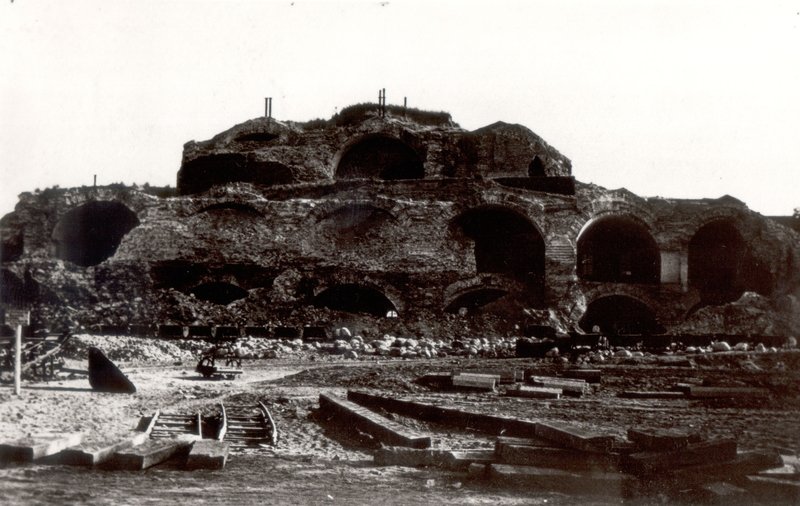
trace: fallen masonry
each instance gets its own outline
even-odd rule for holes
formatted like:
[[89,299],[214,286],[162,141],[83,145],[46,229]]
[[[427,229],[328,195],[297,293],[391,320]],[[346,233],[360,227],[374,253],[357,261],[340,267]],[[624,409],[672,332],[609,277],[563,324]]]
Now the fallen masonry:
[[431,446],[431,437],[413,432],[398,424],[347,400],[342,399],[330,394],[320,394],[319,400],[320,404],[320,410],[335,417],[336,423],[343,426],[351,426],[372,435],[386,444],[416,448],[427,448]]
[[10,462],[24,462],[29,463],[58,453],[69,447],[79,445],[83,438],[83,433],[72,433],[64,435],[48,434],[35,435],[17,440],[8,442],[0,443],[0,464],[4,464]]
[[[625,441],[600,431],[559,422],[522,420],[496,415],[486,415],[372,393],[350,390],[347,398],[360,404],[428,422],[498,434],[515,434],[497,437],[493,450],[473,450],[466,452],[438,449],[382,448],[374,452],[374,464],[422,467],[436,467],[466,472],[470,478],[496,486],[553,491],[577,495],[586,494],[619,497],[653,497],[661,493],[679,501],[690,498],[750,497],[754,490],[775,485],[767,494],[785,498],[794,490],[791,477],[778,454],[771,450],[738,452],[736,440],[728,438],[708,440],[700,433],[685,428],[671,429],[629,428]],[[778,478],[763,474],[767,470],[787,473]],[[734,489],[719,485],[721,483],[733,484]],[[725,495],[733,490],[734,496]]]
[[163,462],[179,454],[186,454],[197,439],[197,436],[180,436],[175,438],[150,440],[141,445],[115,453],[107,463],[108,468],[116,470],[143,470]]

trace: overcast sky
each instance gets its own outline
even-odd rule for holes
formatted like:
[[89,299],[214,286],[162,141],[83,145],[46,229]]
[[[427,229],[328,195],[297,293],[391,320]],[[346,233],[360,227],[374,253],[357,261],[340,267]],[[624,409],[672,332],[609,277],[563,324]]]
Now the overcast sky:
[[118,182],[175,186],[183,142],[206,139],[236,124],[263,114],[264,97],[272,95],[275,118],[298,121],[331,116],[336,109],[357,102],[376,101],[378,88],[386,88],[389,102],[436,110],[447,110],[463,128],[474,129],[500,120],[529,127],[572,160],[575,178],[613,188],[624,187],[640,195],[692,198],[732,195],[766,215],[788,215],[800,202],[800,1],[537,1],[503,2],[328,1],[234,2],[3,0],[0,9],[0,216],[13,209],[19,193],[45,187],[90,185],[95,173],[99,184]]

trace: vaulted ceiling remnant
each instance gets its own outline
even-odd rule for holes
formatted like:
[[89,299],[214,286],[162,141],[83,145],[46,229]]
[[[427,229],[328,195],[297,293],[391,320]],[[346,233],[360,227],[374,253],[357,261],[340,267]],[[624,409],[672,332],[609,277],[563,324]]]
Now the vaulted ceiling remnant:
[[111,201],[92,201],[75,208],[63,215],[56,225],[52,233],[52,241],[55,247],[56,257],[84,267],[98,264],[114,254],[123,238],[130,230],[139,224],[136,214],[122,203]]
[[660,256],[658,247],[653,237],[643,224],[631,217],[614,215],[602,217],[589,223],[578,239],[577,247],[578,265],[578,276],[589,281],[628,283],[658,283],[660,278]]
[[406,143],[399,139],[384,135],[369,135],[362,138],[347,148],[336,168],[336,177],[345,179],[362,178],[369,178],[385,180],[420,179],[425,178],[425,171],[422,160],[418,153]]

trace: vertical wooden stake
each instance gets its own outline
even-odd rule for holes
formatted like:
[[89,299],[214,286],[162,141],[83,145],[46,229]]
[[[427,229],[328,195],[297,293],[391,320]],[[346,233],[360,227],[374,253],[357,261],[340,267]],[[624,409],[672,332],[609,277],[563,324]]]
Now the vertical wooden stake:
[[22,344],[22,325],[17,325],[15,337],[15,345],[14,368],[14,391],[15,395],[20,396],[21,394],[20,390],[21,386],[21,366]]

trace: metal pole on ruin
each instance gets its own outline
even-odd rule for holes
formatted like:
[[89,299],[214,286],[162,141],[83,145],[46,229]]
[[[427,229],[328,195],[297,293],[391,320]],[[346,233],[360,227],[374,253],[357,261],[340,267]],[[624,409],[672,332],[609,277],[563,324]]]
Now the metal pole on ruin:
[[407,97],[404,97],[403,108],[403,112],[404,118],[407,117]]
[[15,339],[14,364],[14,392],[16,396],[21,396],[21,367],[22,345],[22,332],[23,326],[19,323],[16,328]]
[[97,174],[93,175],[93,186],[96,187],[97,185],[97,175],[95,175]]
[[385,88],[379,90],[379,116],[381,117],[385,117],[386,111],[386,93]]
[[272,97],[265,97],[265,115],[268,120],[268,124],[272,123],[271,122],[272,116]]

